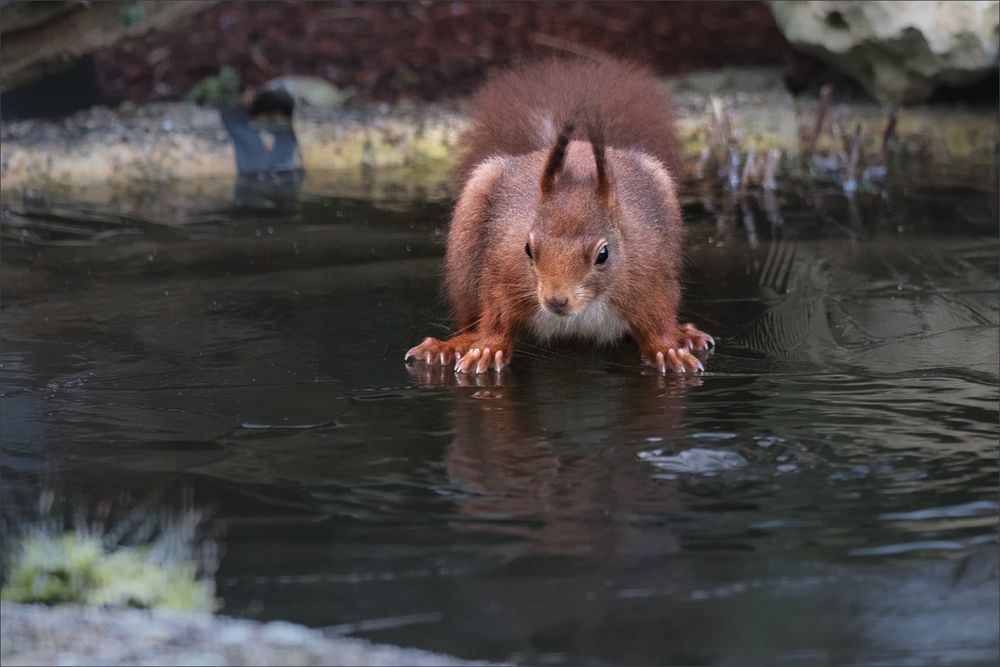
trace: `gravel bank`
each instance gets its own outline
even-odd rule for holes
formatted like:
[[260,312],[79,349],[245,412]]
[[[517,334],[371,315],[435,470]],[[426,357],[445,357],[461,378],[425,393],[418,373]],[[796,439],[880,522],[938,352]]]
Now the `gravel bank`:
[[452,657],[348,638],[332,638],[319,631],[286,622],[264,623],[203,615],[153,613],[137,610],[105,610],[75,607],[50,607],[3,602],[0,606],[0,659],[4,665],[369,665],[450,665],[489,664],[481,662],[464,662]]
[[[0,124],[3,153],[0,163],[0,192],[28,191],[72,195],[90,200],[97,189],[115,196],[161,190],[165,185],[186,183],[230,197],[237,176],[233,147],[216,111],[187,104],[156,104],[144,106],[124,106],[116,110],[92,109],[59,121],[23,121]],[[305,172],[319,174],[346,194],[371,196],[371,190],[439,189],[448,185],[457,142],[465,124],[463,100],[447,104],[403,105],[364,110],[341,108],[297,111],[294,124]],[[782,150],[789,165],[797,161],[801,151],[800,134],[809,133],[815,123],[817,100],[793,97],[788,91],[777,68],[756,68],[695,73],[662,82],[673,95],[685,163],[692,168],[705,146],[719,144],[710,129],[714,106],[728,111],[741,156],[753,146],[760,156],[773,147]],[[894,155],[903,164],[951,163],[992,163],[999,142],[995,108],[916,107],[899,110]],[[848,128],[858,127],[863,163],[877,156],[887,121],[887,109],[862,101],[841,103],[835,98],[828,115]],[[841,146],[830,119],[817,143],[817,154]]]

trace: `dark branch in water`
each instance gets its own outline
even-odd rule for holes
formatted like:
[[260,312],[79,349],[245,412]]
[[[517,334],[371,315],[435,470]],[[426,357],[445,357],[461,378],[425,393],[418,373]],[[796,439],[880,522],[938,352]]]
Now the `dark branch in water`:
[[[833,86],[825,85],[822,90],[810,134],[803,136],[802,168],[787,176],[804,180],[836,180],[848,194],[855,192],[861,184],[873,186],[885,178],[889,158],[894,145],[897,125],[897,109],[890,109],[876,163],[874,154],[868,159],[873,164],[866,164],[862,142],[862,126],[858,123],[851,132],[846,129],[851,119],[845,118],[843,110],[832,107]],[[719,98],[712,97],[710,119],[704,129],[704,142],[694,170],[698,180],[718,180],[728,190],[745,194],[757,186],[767,192],[776,190],[783,153],[779,147],[760,154],[754,141],[749,141],[746,154],[741,153],[738,125],[734,124],[732,112]],[[831,142],[819,152],[819,138],[826,131]]]
[[837,113],[834,124],[835,133],[841,144],[841,148],[839,152],[840,161],[846,170],[850,157],[852,146],[841,115]]
[[807,139],[806,146],[802,156],[803,165],[808,163],[815,150],[820,136],[832,93],[832,86],[826,83],[821,90],[820,98],[815,120],[812,130]]
[[846,192],[850,193],[856,190],[857,186],[857,170],[860,157],[860,145],[861,125],[857,124],[851,141],[845,179],[843,187]]
[[711,134],[710,134],[705,145],[702,150],[695,168],[695,175],[698,180],[702,180],[704,177],[704,170],[711,156]]
[[756,150],[755,146],[752,142],[749,147],[743,171],[739,183],[739,188],[741,192],[746,192],[756,165]]
[[727,109],[724,114],[724,126],[726,146],[725,154],[726,156],[725,171],[728,175],[728,181],[731,189],[736,189],[739,183],[739,167],[740,161],[739,144],[733,134],[733,125],[731,112]]
[[889,119],[886,127],[883,136],[879,160],[879,165],[883,167],[887,166],[891,149],[894,142],[896,125],[897,121],[896,111],[894,108],[890,113]]
[[766,165],[764,172],[764,179],[763,186],[765,190],[770,191],[775,190],[777,186],[775,177],[780,162],[781,152],[778,148],[772,148],[768,154]]

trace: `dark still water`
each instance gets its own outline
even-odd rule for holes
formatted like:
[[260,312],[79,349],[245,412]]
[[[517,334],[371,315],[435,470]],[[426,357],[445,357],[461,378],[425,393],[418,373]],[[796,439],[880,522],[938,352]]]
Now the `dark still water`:
[[106,501],[177,503],[187,494],[206,510],[225,550],[217,578],[228,615],[288,620],[469,658],[547,663],[630,664],[994,664],[998,659],[998,255],[996,189],[901,184],[884,195],[860,194],[851,202],[837,189],[782,191],[774,198],[685,195],[690,247],[684,314],[720,342],[704,377],[661,377],[644,370],[631,343],[610,351],[519,345],[508,373],[471,379],[403,364],[403,353],[424,336],[448,333],[438,280],[449,208],[446,201],[388,204],[330,196],[313,185],[290,193],[244,190],[236,203],[200,204],[196,198],[105,206],[69,205],[11,196],[3,207],[1,467],[6,498],[29,504],[43,486],[55,484],[69,501],[92,507]]

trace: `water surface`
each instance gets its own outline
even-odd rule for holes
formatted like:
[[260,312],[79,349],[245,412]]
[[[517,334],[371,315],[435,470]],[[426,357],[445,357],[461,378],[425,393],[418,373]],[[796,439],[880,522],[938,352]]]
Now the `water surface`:
[[992,664],[998,660],[998,269],[996,187],[900,184],[849,200],[837,188],[806,187],[742,199],[690,190],[684,195],[689,242],[684,314],[720,341],[703,377],[661,377],[642,369],[633,345],[607,350],[519,345],[509,373],[473,378],[402,363],[402,353],[423,337],[449,331],[439,284],[448,201],[376,202],[326,193],[249,187],[227,204],[159,206],[85,205],[33,197],[6,197],[3,210],[0,468],[7,498],[28,498],[53,482],[74,502],[178,503],[188,493],[211,514],[225,549],[217,579],[226,614],[287,619],[369,638],[472,658],[576,664]]

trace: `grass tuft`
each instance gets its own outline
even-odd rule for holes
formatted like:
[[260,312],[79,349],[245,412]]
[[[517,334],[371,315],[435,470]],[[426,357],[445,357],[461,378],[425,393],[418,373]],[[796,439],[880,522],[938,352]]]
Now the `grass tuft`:
[[213,577],[209,571],[214,568],[214,558],[205,555],[205,543],[196,548],[195,533],[200,517],[189,510],[179,517],[147,518],[141,520],[145,541],[125,543],[114,529],[105,534],[93,527],[68,531],[60,529],[52,522],[41,522],[22,529],[5,548],[5,584],[0,592],[0,598],[16,602],[185,611],[212,613],[218,608]]

